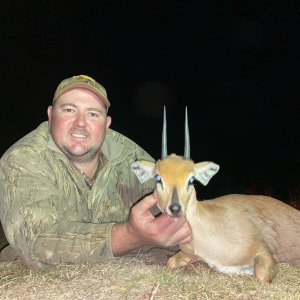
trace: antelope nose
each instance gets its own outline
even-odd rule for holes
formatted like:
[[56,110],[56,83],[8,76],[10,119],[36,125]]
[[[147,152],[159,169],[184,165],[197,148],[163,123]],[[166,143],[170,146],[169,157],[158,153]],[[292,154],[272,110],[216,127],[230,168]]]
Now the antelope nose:
[[171,204],[169,207],[169,208],[173,215],[178,215],[181,209],[181,206],[179,204],[175,203],[176,204]]

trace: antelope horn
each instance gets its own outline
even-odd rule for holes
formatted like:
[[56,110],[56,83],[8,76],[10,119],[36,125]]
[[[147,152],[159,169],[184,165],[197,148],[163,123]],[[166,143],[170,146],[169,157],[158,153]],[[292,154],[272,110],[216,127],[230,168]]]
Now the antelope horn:
[[186,106],[185,115],[185,138],[184,155],[184,159],[190,159],[190,139],[189,134],[188,119],[187,108]]
[[162,160],[166,158],[167,156],[167,139],[166,126],[167,128],[166,119],[166,109],[164,105],[163,123],[162,140],[162,147],[161,158]]

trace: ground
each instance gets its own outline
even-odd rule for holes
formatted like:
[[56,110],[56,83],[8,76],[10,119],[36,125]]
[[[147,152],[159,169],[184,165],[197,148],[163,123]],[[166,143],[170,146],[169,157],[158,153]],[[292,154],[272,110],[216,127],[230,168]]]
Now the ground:
[[121,258],[114,261],[92,266],[86,265],[62,265],[50,271],[46,271],[31,269],[18,260],[13,262],[0,262],[0,299],[7,299],[105,299],[161,299],[165,300],[188,299],[281,299],[300,299],[299,283],[300,273],[300,265],[279,264],[277,276],[271,284],[262,284],[253,277],[221,274],[203,265],[192,265],[187,268],[173,271],[169,270],[165,264],[150,262],[139,254],[133,256]]

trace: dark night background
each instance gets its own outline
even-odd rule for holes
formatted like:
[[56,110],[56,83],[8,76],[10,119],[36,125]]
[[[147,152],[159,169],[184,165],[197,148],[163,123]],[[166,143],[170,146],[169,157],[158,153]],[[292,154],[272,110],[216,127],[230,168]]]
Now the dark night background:
[[299,173],[300,101],[300,1],[225,1],[221,4],[215,1],[136,1],[41,1],[2,1],[0,5],[1,26],[0,30],[1,94],[1,121],[2,135],[0,148],[1,156],[9,146],[46,119],[46,110],[51,101],[55,88],[62,79],[79,74],[89,74],[106,87],[112,106],[110,112],[113,118],[112,128],[126,135],[138,143],[157,159],[160,154],[163,104],[167,107],[169,152],[183,153],[184,137],[184,108],[188,105],[191,142],[191,155],[194,161],[211,160],[221,165],[221,169],[208,186],[200,190],[201,197],[210,197],[233,192],[269,194],[296,205],[295,201],[300,195]]

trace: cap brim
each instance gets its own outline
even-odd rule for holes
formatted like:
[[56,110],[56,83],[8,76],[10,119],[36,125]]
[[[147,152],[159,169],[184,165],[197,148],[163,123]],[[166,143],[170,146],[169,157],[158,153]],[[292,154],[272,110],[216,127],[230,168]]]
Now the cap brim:
[[85,84],[77,83],[73,83],[75,84],[70,84],[66,87],[61,90],[58,94],[56,94],[53,100],[54,101],[56,101],[60,96],[69,91],[73,89],[79,88],[88,90],[90,91],[98,97],[108,109],[110,107],[110,103],[108,99],[95,88],[92,86]]

